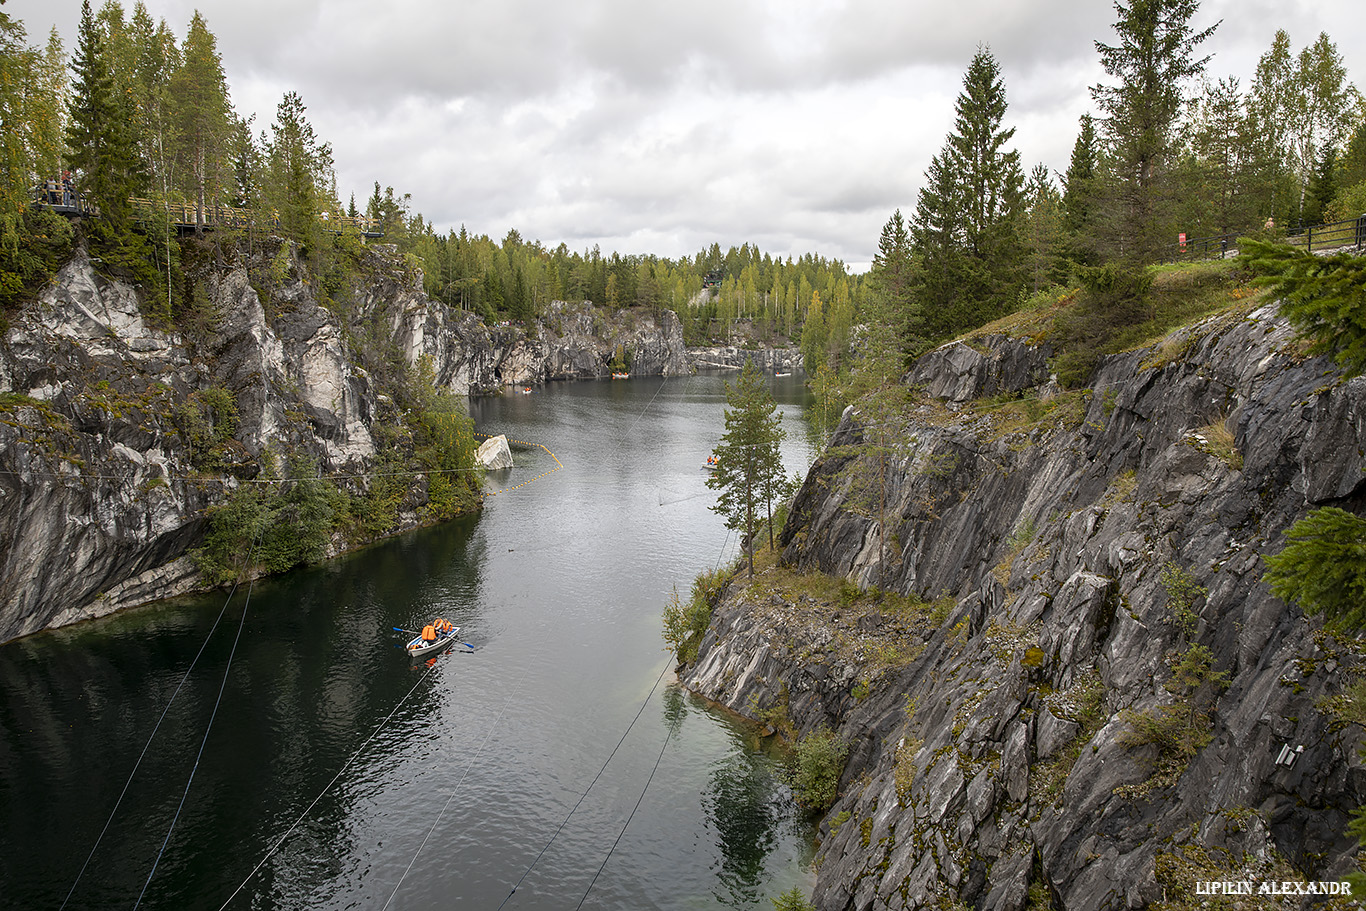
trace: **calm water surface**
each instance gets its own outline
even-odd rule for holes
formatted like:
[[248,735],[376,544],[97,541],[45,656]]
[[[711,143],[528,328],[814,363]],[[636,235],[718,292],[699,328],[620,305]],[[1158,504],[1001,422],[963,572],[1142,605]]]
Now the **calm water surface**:
[[[0,646],[0,908],[394,908],[623,909],[772,908],[769,898],[809,880],[812,830],[792,804],[757,736],[675,688],[660,637],[660,615],[671,589],[686,597],[693,576],[737,555],[736,539],[713,512],[701,465],[724,429],[724,379],[701,377],[565,384],[471,403],[478,430],[545,446],[561,464],[538,447],[513,446],[517,468],[491,477],[485,513],[379,545],[352,557],[255,586],[254,590],[145,609]],[[413,665],[390,627],[416,628],[439,613],[461,626],[460,638],[478,647]],[[790,438],[784,452],[790,472],[805,471],[814,451],[800,414],[807,398],[798,380],[773,380]]]

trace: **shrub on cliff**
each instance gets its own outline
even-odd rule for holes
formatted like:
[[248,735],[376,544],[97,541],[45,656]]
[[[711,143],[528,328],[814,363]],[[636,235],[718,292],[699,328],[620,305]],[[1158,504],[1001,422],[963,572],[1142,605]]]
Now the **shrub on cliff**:
[[1324,614],[1327,627],[1338,631],[1353,632],[1366,626],[1366,520],[1337,507],[1323,507],[1313,511],[1293,525],[1287,533],[1289,543],[1279,554],[1265,558],[1269,568],[1265,578],[1275,596],[1297,604],[1309,615]]
[[806,735],[797,742],[787,775],[787,779],[797,803],[805,808],[823,812],[833,804],[838,796],[838,785],[848,752],[848,744],[831,730],[822,728]]
[[290,455],[285,476],[273,483],[247,483],[232,493],[223,504],[208,510],[209,529],[201,546],[190,553],[208,583],[224,584],[257,567],[275,573],[324,558],[337,518],[345,512],[346,495],[319,475],[315,466],[301,455]]
[[680,664],[688,664],[696,659],[701,642],[709,625],[713,609],[730,575],[729,569],[700,573],[694,580],[688,605],[683,605],[675,589],[664,611],[662,635],[667,645],[676,655]]
[[47,210],[34,207],[0,217],[0,307],[9,308],[22,298],[33,293],[52,275],[71,254],[74,236],[72,228],[66,219]]
[[1261,275],[1260,284],[1270,286],[1281,300],[1280,311],[1300,333],[1311,341],[1310,353],[1330,355],[1353,376],[1366,370],[1366,258],[1348,253],[1321,257],[1291,246],[1241,237],[1239,259]]

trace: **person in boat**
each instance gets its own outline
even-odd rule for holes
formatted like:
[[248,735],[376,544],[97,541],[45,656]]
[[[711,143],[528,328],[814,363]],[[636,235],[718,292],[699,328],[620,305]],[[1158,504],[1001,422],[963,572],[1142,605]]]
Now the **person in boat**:
[[436,630],[434,624],[428,624],[423,627],[422,634],[422,638],[425,643],[431,643],[435,641],[437,637]]

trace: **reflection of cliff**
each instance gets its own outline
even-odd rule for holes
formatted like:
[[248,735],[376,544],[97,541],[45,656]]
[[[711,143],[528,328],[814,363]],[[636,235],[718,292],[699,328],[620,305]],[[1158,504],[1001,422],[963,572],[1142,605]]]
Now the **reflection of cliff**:
[[709,790],[703,800],[704,809],[716,831],[723,860],[717,877],[728,891],[727,904],[754,902],[762,895],[764,862],[776,841],[775,831],[783,814],[778,804],[779,792],[768,769],[748,756],[731,754],[714,767],[709,777]]
[[[239,591],[210,637],[226,595],[136,613],[8,644],[0,654],[0,781],[10,783],[0,813],[0,880],[14,906],[58,908],[135,766],[139,769],[68,907],[132,907],[165,836],[216,703],[218,712],[180,824],[145,904],[154,907],[217,907],[316,795],[320,801],[250,887],[250,894],[292,896],[287,906],[317,906],[319,884],[351,876],[359,819],[369,812],[367,782],[387,780],[404,743],[430,735],[443,700],[434,674],[419,689],[389,627],[406,623],[385,606],[419,606],[435,585],[455,591],[478,591],[482,561],[469,555],[478,542],[476,516],[423,532],[420,541],[396,538],[344,560],[256,584],[248,607]],[[389,724],[395,733],[356,756],[357,748],[399,706]],[[183,677],[182,686],[144,756],[140,752]],[[227,689],[220,705],[217,691],[235,643]],[[351,759],[348,787],[327,789]],[[412,570],[418,558],[431,560],[432,576]],[[479,622],[477,614],[455,615],[462,626]],[[247,630],[234,644],[243,609]],[[207,639],[202,658],[185,675]]]
[[[1359,512],[1366,506],[1366,379],[1342,380],[1324,359],[1301,360],[1287,326],[1265,309],[1240,318],[1217,317],[1163,346],[1109,357],[1089,390],[1042,395],[1037,353],[1020,341],[989,339],[987,353],[940,349],[914,367],[915,383],[934,392],[905,415],[905,443],[886,463],[865,445],[859,412],[849,412],[797,497],[780,540],[788,570],[814,570],[894,592],[946,599],[936,608],[836,593],[825,600],[775,572],[750,590],[735,584],[719,608],[685,684],[738,710],[767,710],[784,702],[803,733],[828,724],[852,743],[837,802],[821,848],[815,902],[821,909],[927,908],[958,900],[978,909],[1023,909],[1043,895],[1057,908],[1130,908],[1188,893],[1197,880],[1338,880],[1355,867],[1356,840],[1345,836],[1349,810],[1366,802],[1361,728],[1331,714],[1330,703],[1362,665],[1361,643],[1336,638],[1268,593],[1261,555],[1280,549],[1287,527],[1313,507],[1331,503]],[[1182,747],[1137,732],[1140,718],[1182,720]],[[1214,666],[1178,680],[1175,666],[1208,648]]]

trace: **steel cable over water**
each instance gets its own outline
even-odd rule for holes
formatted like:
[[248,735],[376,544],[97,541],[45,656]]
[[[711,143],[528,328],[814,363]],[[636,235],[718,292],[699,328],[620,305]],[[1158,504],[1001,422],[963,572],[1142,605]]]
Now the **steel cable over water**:
[[669,666],[666,662],[650,691],[642,702],[640,708],[599,770],[578,800],[556,829],[550,838],[497,908],[502,909],[512,897],[554,842],[570,819],[578,809],[601,777],[632,729],[643,713]]
[[235,581],[221,609],[199,649],[176,687],[153,728],[120,793],[110,814],[61,905],[59,911],[65,908],[109,828],[136,774],[169,710],[201,657],[237,590],[239,583]]
[[226,688],[235,655],[250,603],[253,585],[249,584],[238,629],[226,664],[218,693],[196,757],[178,805],[160,849],[134,906],[135,911],[139,906],[154,876],[161,859],[168,845],[186,801],[201,760]]
[[576,909],[582,907],[598,878],[604,869],[640,807],[657,771],[667,747],[681,723],[676,721],[670,725],[650,773],[636,802],[613,843],[577,905]]
[[288,838],[304,820],[322,798],[351,766],[375,737],[387,726],[397,712],[434,670],[436,666],[434,662],[422,674],[407,693],[396,703],[391,711],[362,743],[328,783],[304,809],[294,821],[267,851],[263,857],[218,909],[223,911],[280,848]]

